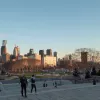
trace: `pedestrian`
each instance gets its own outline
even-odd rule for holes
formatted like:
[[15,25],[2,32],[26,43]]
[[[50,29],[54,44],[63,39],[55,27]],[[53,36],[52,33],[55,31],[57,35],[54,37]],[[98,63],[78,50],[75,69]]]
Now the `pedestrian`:
[[43,87],[47,87],[45,85],[45,81],[43,84]]
[[2,83],[0,81],[0,93],[2,90]]
[[46,82],[46,79],[43,84],[43,87],[47,87],[48,86]]
[[27,88],[28,84],[27,79],[24,75],[20,78],[21,90],[21,94],[23,97],[23,91],[25,95],[26,98],[27,96]]
[[96,85],[96,79],[94,77],[93,81],[93,85]]
[[31,80],[31,94],[33,92],[33,88],[35,88],[35,92],[36,94],[37,90],[35,82],[35,77],[36,76],[32,75]]
[[55,80],[55,88],[57,88],[57,82]]

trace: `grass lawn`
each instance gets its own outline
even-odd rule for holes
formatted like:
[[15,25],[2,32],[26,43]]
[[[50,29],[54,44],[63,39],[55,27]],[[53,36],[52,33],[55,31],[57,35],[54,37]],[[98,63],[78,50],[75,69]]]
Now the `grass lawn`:
[[[49,78],[58,77],[60,76],[56,76],[51,74],[52,75],[46,75],[51,73],[43,73],[39,72],[35,72],[33,73],[24,73],[24,75],[28,78],[32,78],[30,77],[34,74],[36,78]],[[71,74],[69,73],[55,73],[58,74],[61,76],[66,75],[66,74],[69,75]],[[21,75],[20,73],[19,76]]]

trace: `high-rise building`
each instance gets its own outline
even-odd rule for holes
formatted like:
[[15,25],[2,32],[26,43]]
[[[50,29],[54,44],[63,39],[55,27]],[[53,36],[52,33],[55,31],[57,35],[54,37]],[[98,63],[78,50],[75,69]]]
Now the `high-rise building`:
[[2,61],[5,62],[10,61],[10,54],[6,53],[8,54],[3,54],[2,57]]
[[39,53],[40,56],[41,54],[41,63],[43,66],[44,58],[44,50],[40,50]]
[[51,56],[52,56],[52,49],[47,49],[46,51],[46,55]]
[[13,51],[13,55],[16,57],[18,57],[20,54],[20,48],[17,46],[15,46]]
[[54,57],[56,57],[56,65],[57,63],[57,58],[58,60],[57,56],[57,52],[54,52]]
[[57,52],[54,52],[54,57],[57,57]]
[[30,55],[34,54],[34,50],[32,49],[30,49],[29,52]]
[[17,45],[18,55],[20,55],[20,49]]
[[8,53],[7,52],[7,46],[6,48],[7,41],[5,40],[2,41],[1,51],[1,55]]
[[40,50],[39,52],[39,56],[40,54],[42,58],[44,55],[44,50]]
[[7,49],[6,46],[1,46],[1,55],[6,54],[7,53]]
[[3,40],[2,42],[2,46],[6,46],[7,42],[7,40]]

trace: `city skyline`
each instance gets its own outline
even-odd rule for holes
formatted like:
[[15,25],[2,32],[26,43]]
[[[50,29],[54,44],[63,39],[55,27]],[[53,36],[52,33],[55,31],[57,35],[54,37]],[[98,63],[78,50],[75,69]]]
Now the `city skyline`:
[[43,0],[36,1],[30,0],[31,1],[23,0],[5,0],[0,2],[0,30],[1,46],[2,44],[2,40],[6,40],[8,41],[7,46],[7,51],[12,54],[15,44],[19,46],[20,48],[21,54],[25,54],[30,51],[28,49],[33,48],[38,54],[39,50],[43,49],[45,50],[50,48],[51,49],[58,52],[58,56],[61,58],[67,54],[70,53],[74,52],[75,49],[80,48],[95,48],[96,50],[100,50],[100,38],[99,40],[100,34],[100,28],[99,30],[100,22],[100,5],[99,7],[100,1],[98,0],[86,0],[82,1],[78,0],[61,0],[49,0],[51,1]]

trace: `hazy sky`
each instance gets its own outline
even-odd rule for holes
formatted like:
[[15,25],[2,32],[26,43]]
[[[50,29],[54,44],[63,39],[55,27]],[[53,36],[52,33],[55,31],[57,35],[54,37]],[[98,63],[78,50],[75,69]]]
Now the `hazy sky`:
[[62,57],[66,54],[72,52],[74,52],[75,49],[84,47],[95,48],[100,51],[100,0],[0,0],[0,41],[2,44],[2,40],[5,39],[8,41],[7,48],[8,46],[8,53],[12,53],[15,44],[19,46],[21,50],[21,54],[27,53],[31,47],[32,48],[38,53],[39,49],[43,49],[45,50],[49,48],[53,49],[53,51],[57,51],[58,52],[60,57]]

